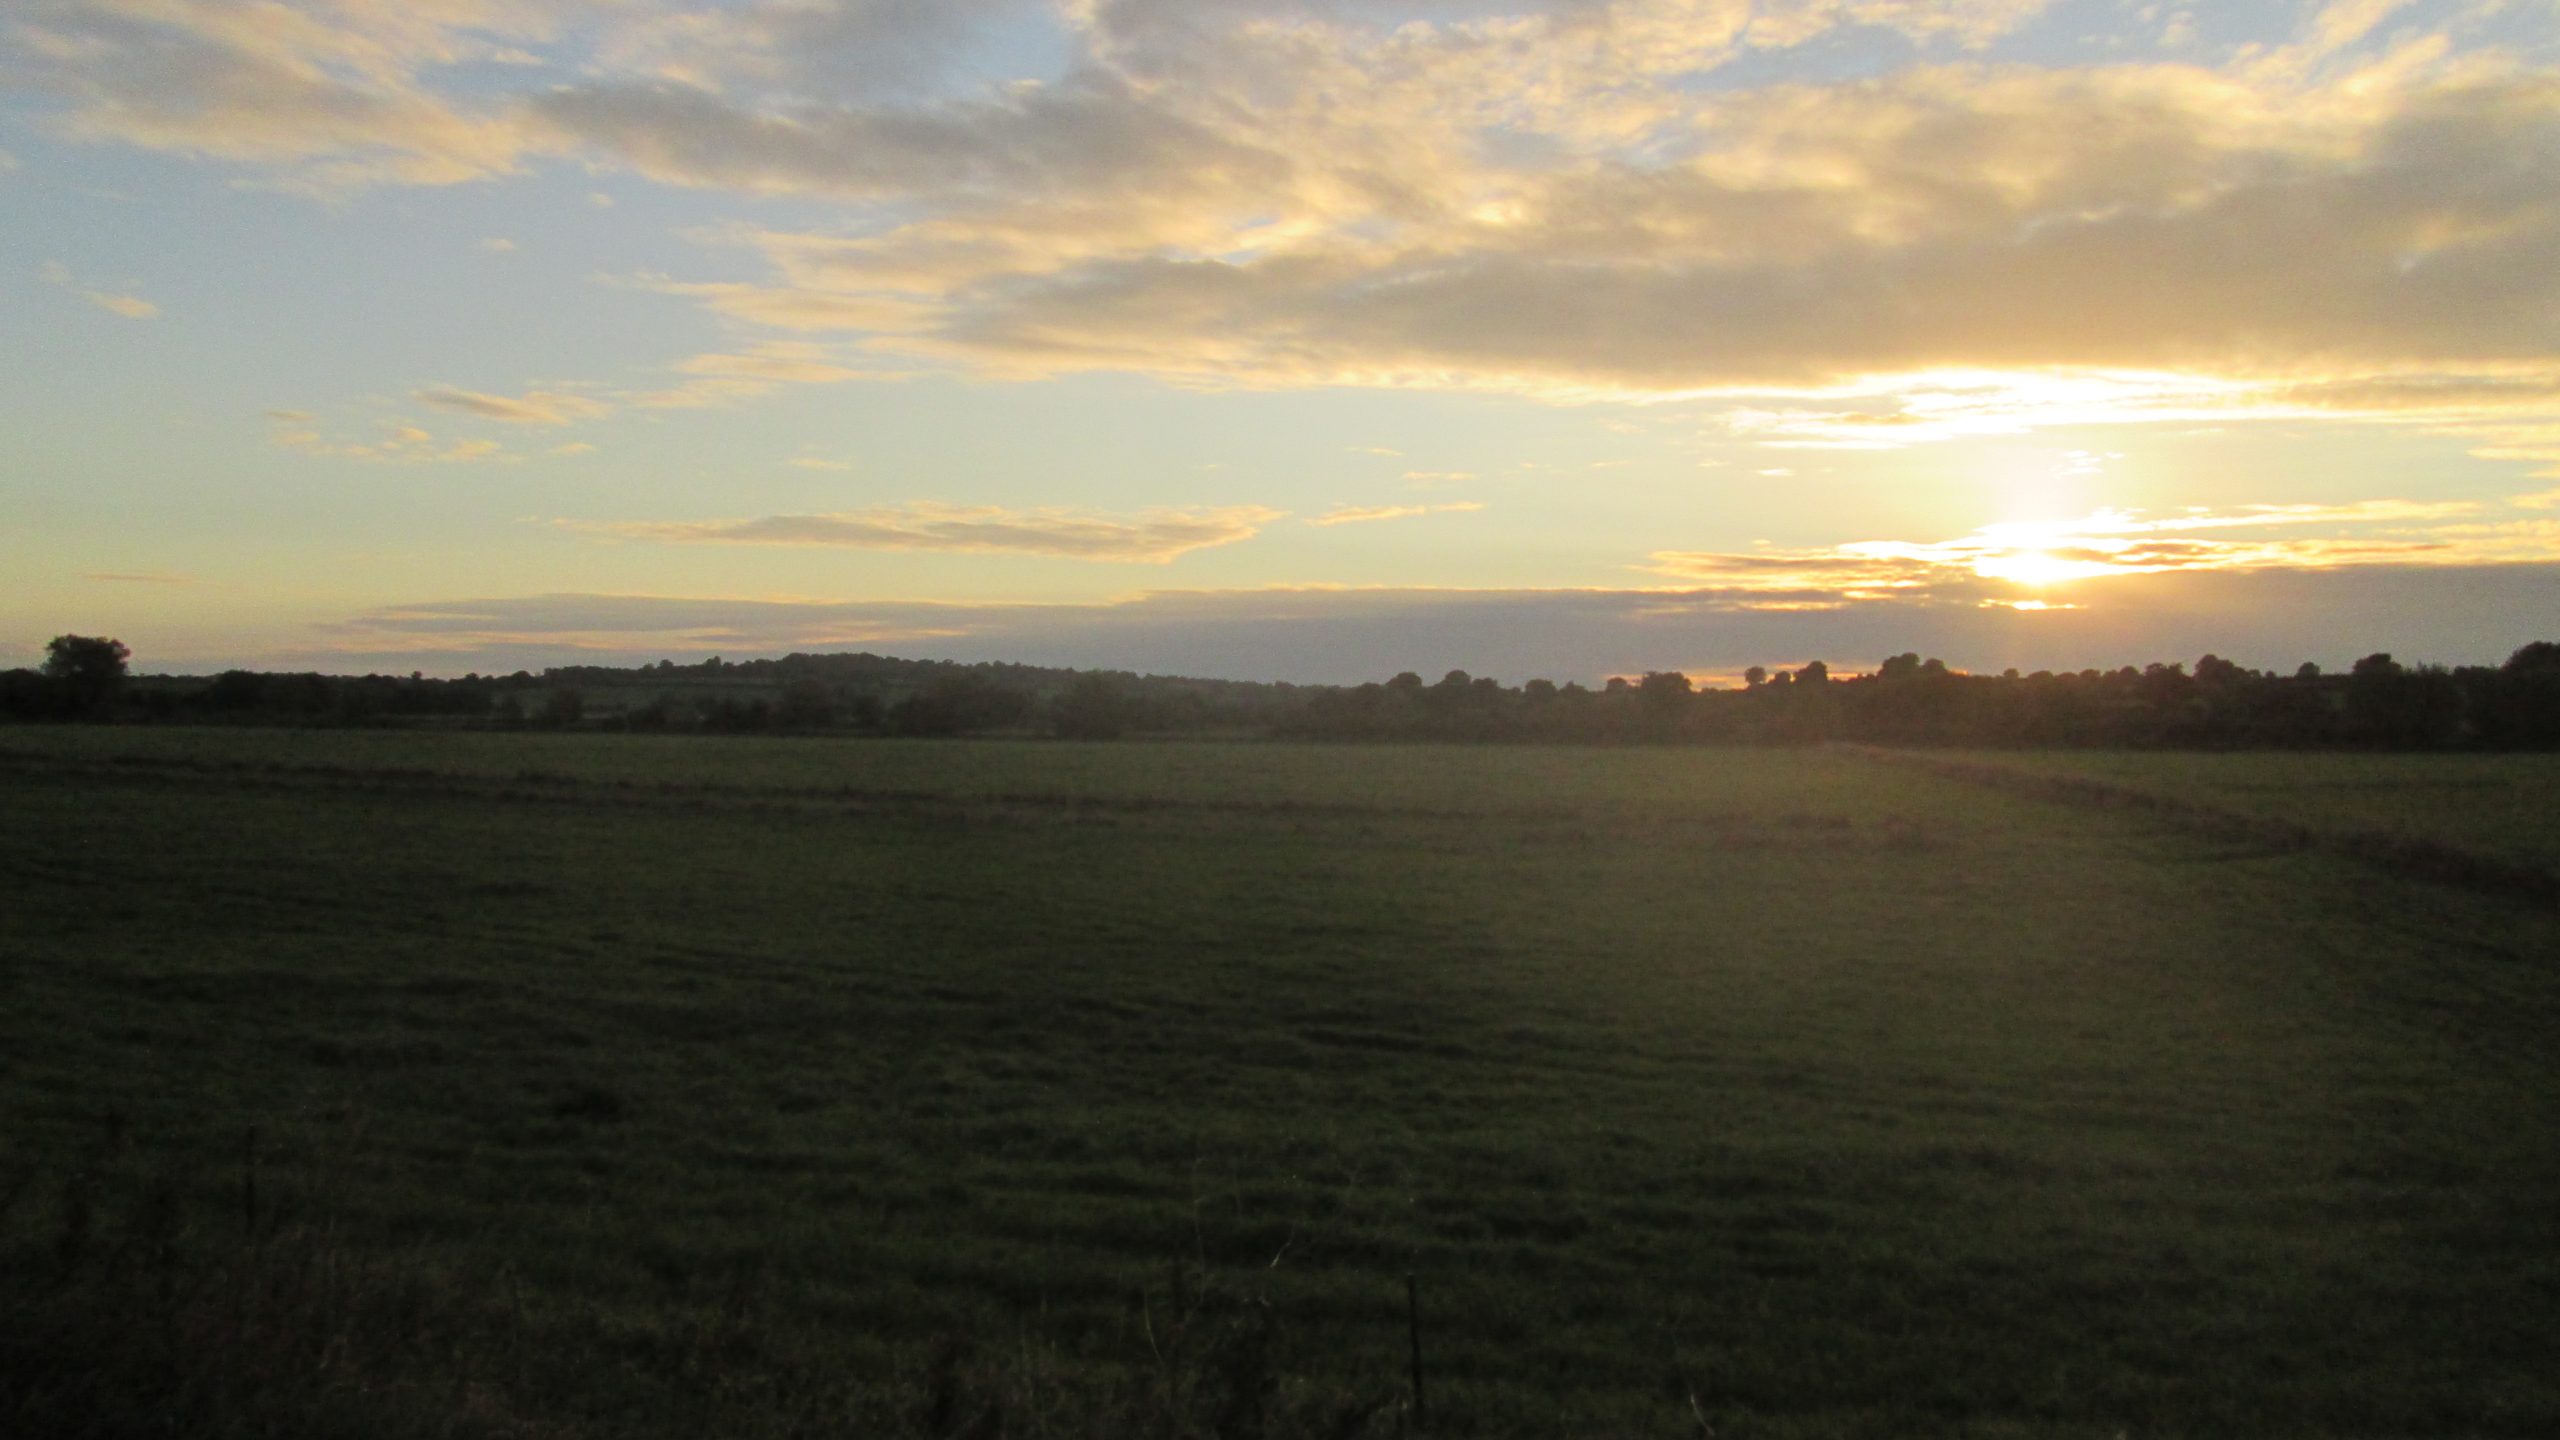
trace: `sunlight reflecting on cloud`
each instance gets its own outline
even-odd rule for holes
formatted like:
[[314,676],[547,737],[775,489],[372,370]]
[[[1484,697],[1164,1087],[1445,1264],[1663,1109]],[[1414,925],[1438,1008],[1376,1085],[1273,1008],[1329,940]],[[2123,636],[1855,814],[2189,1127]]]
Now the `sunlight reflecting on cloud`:
[[585,396],[567,393],[537,390],[518,396],[505,396],[471,391],[449,386],[440,386],[418,391],[414,398],[425,404],[482,419],[511,424],[565,426],[611,413],[612,406]]
[[1341,507],[1321,515],[1308,518],[1305,523],[1313,526],[1326,527],[1412,518],[1438,514],[1474,512],[1484,510],[1480,502],[1453,502],[1444,504],[1365,507]]
[[446,441],[420,426],[403,422],[387,423],[378,439],[359,441],[331,438],[318,428],[313,417],[299,411],[268,412],[274,425],[269,438],[272,445],[308,456],[378,463],[469,463],[518,459],[496,441],[474,438]]
[[[1946,593],[1970,602],[1982,593],[1984,582],[2039,592],[2101,578],[2181,572],[2389,565],[2454,566],[2560,562],[2560,521],[2477,521],[2484,507],[2467,502],[2423,503],[2394,500],[2338,505],[2266,505],[2152,516],[2124,510],[2102,510],[2075,521],[1994,523],[1957,539],[1936,542],[1862,541],[1815,549],[1761,548],[1746,553],[1658,551],[1647,570],[1678,579],[1743,591],[1790,595],[1832,593],[1847,597]],[[2307,527],[2325,527],[2334,533],[2309,537],[2281,533]],[[2014,608],[2049,609],[2053,604],[2018,605],[2014,597],[1994,597]]]
[[[639,281],[759,329],[837,336],[880,357],[1018,379],[1109,369],[1200,385],[1475,388],[1571,401],[1706,396],[1742,402],[1736,426],[1777,445],[1867,449],[2061,424],[2307,413],[2410,420],[2466,434],[2486,457],[2560,465],[2552,355],[2560,352],[2560,75],[2488,40],[2500,7],[2335,0],[2211,64],[2145,49],[2170,17],[2062,16],[2044,0],[1415,0],[887,0],[851,5],[518,0],[23,0],[8,24],[6,82],[49,96],[62,134],[219,159],[304,188],[453,183],[568,162],[684,188],[843,202],[839,229],[739,225],[704,237],[760,256],[761,279]],[[1851,33],[1895,37],[1894,63],[1858,79],[1730,78],[1740,66]],[[2083,28],[2105,64],[2003,46],[2048,18]],[[751,395],[745,375],[700,376],[643,404],[693,406]]]

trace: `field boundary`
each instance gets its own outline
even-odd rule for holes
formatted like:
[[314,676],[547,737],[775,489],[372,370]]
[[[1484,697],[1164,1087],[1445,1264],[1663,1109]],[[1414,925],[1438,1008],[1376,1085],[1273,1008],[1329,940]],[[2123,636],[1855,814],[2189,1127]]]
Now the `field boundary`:
[[2188,833],[2342,857],[2400,876],[2519,900],[2560,911],[2560,874],[2404,832],[2366,828],[2325,828],[2300,821],[2246,813],[2091,776],[2032,772],[1996,764],[1886,747],[1849,744],[1838,747],[1845,752],[1887,764],[1914,768],[1971,784],[2053,802],[2144,813]]

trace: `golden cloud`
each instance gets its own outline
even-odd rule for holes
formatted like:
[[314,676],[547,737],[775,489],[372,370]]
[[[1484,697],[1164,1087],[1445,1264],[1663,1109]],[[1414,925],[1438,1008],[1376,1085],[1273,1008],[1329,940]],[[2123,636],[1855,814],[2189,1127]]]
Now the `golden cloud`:
[[414,398],[423,403],[478,418],[513,424],[564,426],[612,413],[612,405],[581,395],[539,390],[512,397],[441,386],[417,391]]
[[770,341],[740,353],[708,353],[689,358],[674,368],[689,379],[672,388],[632,396],[632,404],[651,409],[695,409],[729,404],[764,394],[785,384],[820,385],[859,380],[895,380],[907,378],[904,372],[854,368],[839,363],[827,347],[803,342]]
[[83,289],[82,296],[96,306],[124,318],[139,320],[156,318],[161,311],[155,303],[138,297]]
[[1481,511],[1484,507],[1480,502],[1454,502],[1449,504],[1370,507],[1341,507],[1322,515],[1308,518],[1306,523],[1312,526],[1326,527],[1419,517],[1437,514]]
[[674,544],[721,544],[1031,554],[1107,562],[1164,564],[1193,551],[1248,540],[1285,513],[1259,506],[1153,510],[1122,518],[1061,509],[1015,509],[920,502],[903,506],[824,514],[769,516],[755,519],[672,522],[569,523],[569,528],[604,537]]
[[[487,0],[244,7],[211,0],[24,0],[13,17],[23,71],[58,99],[65,133],[264,166],[302,184],[453,183],[556,155],[677,185],[867,202],[849,233],[724,232],[764,258],[757,280],[643,280],[741,324],[800,335],[840,334],[872,354],[1018,377],[1119,369],[1191,384],[1475,387],[1562,399],[1750,396],[1742,424],[1778,444],[1864,448],[2077,419],[2313,414],[2410,422],[2459,433],[2483,456],[2560,469],[2560,77],[2540,55],[2491,46],[2491,5],[2420,16],[2386,0],[2335,0],[2216,67],[2162,57],[2057,67],[1989,48],[2052,8],[2043,0],[1534,0],[1466,7],[1266,0],[1104,0],[1060,6],[1074,58],[1061,77],[979,85],[952,61],[1031,0],[852,6],[536,5]],[[1857,28],[1906,41],[1896,66],[1851,82],[1723,83],[1738,60]],[[790,377],[706,371],[639,404],[714,405]],[[448,79],[478,61],[527,77],[510,93]]]
[[485,113],[432,89],[421,77],[428,69],[491,55],[496,37],[538,38],[552,29],[547,7],[510,5],[488,0],[341,0],[324,10],[230,4],[220,0],[25,0],[11,12],[15,43],[35,64],[37,79],[69,102],[57,124],[69,137],[275,167],[311,189],[373,183],[448,184],[512,170],[527,147],[523,128],[503,112]]
[[[2560,521],[2477,521],[2482,505],[2388,500],[2339,505],[2265,505],[2154,516],[2109,509],[2069,522],[1992,524],[1957,539],[1931,542],[1862,541],[1815,549],[1763,548],[1745,552],[1657,552],[1646,568],[1652,573],[1750,595],[1862,598],[1948,596],[1970,602],[1987,593],[2020,589],[2038,592],[2111,577],[2218,571],[2303,570],[2380,566],[2469,566],[2560,562]],[[2308,537],[2280,532],[2310,527],[2336,532]]]
[[404,423],[388,424],[381,439],[370,441],[346,441],[329,438],[306,417],[286,419],[302,412],[269,412],[278,422],[269,439],[277,447],[319,457],[381,463],[469,463],[518,459],[493,440],[473,439],[445,442],[421,427]]

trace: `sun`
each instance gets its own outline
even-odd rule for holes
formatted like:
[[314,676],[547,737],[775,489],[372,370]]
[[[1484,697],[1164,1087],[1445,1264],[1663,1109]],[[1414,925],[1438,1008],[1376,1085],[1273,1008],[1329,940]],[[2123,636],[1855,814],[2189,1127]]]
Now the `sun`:
[[2116,573],[2122,568],[2102,560],[2059,556],[2044,550],[2018,550],[1984,556],[1976,560],[1973,567],[1978,575],[2039,589],[2074,581]]

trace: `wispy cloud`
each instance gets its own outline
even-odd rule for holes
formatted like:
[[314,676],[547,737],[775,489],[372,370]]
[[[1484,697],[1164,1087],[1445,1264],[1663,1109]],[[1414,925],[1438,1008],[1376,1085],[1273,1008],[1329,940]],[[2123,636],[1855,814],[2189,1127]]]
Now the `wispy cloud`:
[[156,318],[160,313],[160,307],[154,302],[135,296],[82,289],[81,295],[95,306],[126,319],[145,320]]
[[86,287],[79,282],[69,268],[59,261],[47,261],[39,268],[39,275],[49,284],[70,289],[95,306],[126,319],[145,320],[156,318],[160,313],[160,307],[151,301],[135,296]]
[[450,386],[437,386],[417,391],[414,398],[422,403],[478,418],[506,423],[560,427],[608,415],[614,408],[608,403],[577,394],[538,390],[515,397],[472,391]]
[[676,386],[633,395],[631,403],[645,409],[700,409],[732,404],[762,395],[786,385],[829,385],[861,380],[901,380],[907,375],[841,364],[835,350],[817,343],[767,340],[741,352],[700,354],[678,363],[673,369],[687,378]]
[[922,503],[830,514],[784,515],[741,520],[607,523],[566,522],[569,528],[604,537],[674,544],[721,544],[1031,554],[1120,563],[1167,563],[1189,552],[1248,540],[1285,513],[1258,506],[1153,510],[1122,518],[1061,509],[1016,509]]
[[473,463],[516,459],[496,441],[475,438],[447,441],[418,426],[399,421],[385,426],[380,438],[368,441],[337,440],[324,433],[313,419],[299,411],[268,412],[276,422],[269,441],[279,448],[317,457],[380,463]]
[[436,91],[429,73],[465,60],[492,58],[502,37],[537,38],[551,29],[553,6],[478,3],[399,4],[383,0],[345,0],[321,10],[252,7],[188,0],[143,5],[111,0],[25,0],[12,7],[12,35],[19,66],[65,105],[55,124],[66,136],[267,167],[293,185],[323,191],[374,183],[448,184],[512,170],[535,137],[502,106],[474,102]]
[[1481,511],[1484,507],[1480,502],[1453,502],[1448,504],[1369,507],[1342,507],[1306,520],[1308,525],[1324,527],[1412,518],[1437,514]]

